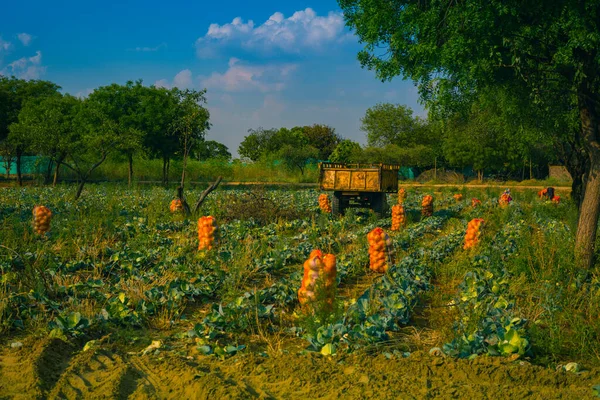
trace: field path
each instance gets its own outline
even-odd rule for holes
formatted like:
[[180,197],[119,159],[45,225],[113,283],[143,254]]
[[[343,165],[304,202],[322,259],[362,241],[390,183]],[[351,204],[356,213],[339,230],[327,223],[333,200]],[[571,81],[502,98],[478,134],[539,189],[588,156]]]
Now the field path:
[[600,382],[600,371],[594,370],[576,374],[534,366],[525,361],[510,361],[505,358],[480,357],[474,360],[457,360],[415,352],[406,358],[398,357],[373,356],[357,353],[346,356],[324,357],[318,354],[277,354],[266,357],[250,354],[244,354],[222,361],[210,356],[199,356],[190,346],[188,356],[167,351],[145,356],[135,353],[123,353],[110,343],[84,352],[56,339],[25,340],[21,349],[1,349],[0,354],[0,399],[94,399],[105,398],[128,399],[213,399],[221,398],[240,399],[319,399],[398,398],[409,399],[440,398],[593,399],[592,386]]

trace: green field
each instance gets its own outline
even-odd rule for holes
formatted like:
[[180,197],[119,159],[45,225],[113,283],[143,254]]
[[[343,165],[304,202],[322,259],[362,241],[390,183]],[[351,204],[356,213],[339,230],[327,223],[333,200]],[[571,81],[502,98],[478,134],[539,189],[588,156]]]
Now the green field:
[[[159,187],[129,190],[121,186],[89,185],[78,202],[72,202],[73,187],[1,189],[0,201],[0,398],[318,398],[320,392],[328,398],[396,397],[547,398],[592,398],[600,379],[600,275],[583,275],[574,267],[573,250],[577,210],[567,199],[558,204],[541,201],[532,189],[513,190],[514,201],[506,208],[498,207],[499,188],[409,188],[406,201],[407,223],[400,231],[391,232],[391,216],[379,220],[368,210],[352,210],[338,219],[319,211],[317,190],[220,189],[210,194],[199,215],[214,215],[219,226],[216,247],[210,251],[198,251],[197,218],[168,212],[173,193]],[[300,307],[297,297],[305,261],[315,248],[337,257],[337,291],[332,308],[319,301],[311,307]],[[392,237],[395,259],[385,275],[370,272],[367,233],[376,227],[381,227]],[[32,229],[32,208],[41,203],[53,212],[50,232],[40,237]],[[473,250],[462,250],[467,224],[473,218],[485,219],[479,243]],[[421,217],[421,198],[428,193],[434,196],[434,216]],[[202,187],[187,192],[190,203],[200,195]],[[473,196],[483,201],[477,208],[470,205]],[[397,203],[397,195],[388,195],[389,204]],[[462,192],[463,201],[452,198]]]

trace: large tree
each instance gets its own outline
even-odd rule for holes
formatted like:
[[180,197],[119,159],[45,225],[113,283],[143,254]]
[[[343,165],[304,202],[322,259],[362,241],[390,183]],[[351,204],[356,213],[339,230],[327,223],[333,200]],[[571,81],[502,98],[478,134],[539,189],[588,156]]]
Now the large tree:
[[9,141],[3,145],[9,149],[15,159],[18,185],[22,185],[22,157],[29,150],[30,140],[30,132],[20,129],[14,129],[9,140],[10,127],[18,121],[19,114],[24,104],[32,99],[57,94],[60,87],[52,82],[37,80],[24,80],[11,77],[0,76],[0,141]]
[[465,2],[407,0],[338,0],[348,26],[354,29],[365,47],[358,55],[362,65],[375,71],[380,79],[385,80],[401,75],[418,83],[424,101],[470,102],[479,90],[499,85],[525,88],[533,101],[548,106],[567,93],[573,106],[578,110],[581,129],[574,133],[585,149],[589,163],[576,238],[575,250],[579,265],[587,269],[592,266],[600,206],[600,42],[600,1],[565,0],[532,2],[495,0],[490,1],[476,0]]
[[321,124],[314,124],[311,126],[304,126],[302,129],[304,135],[307,139],[309,145],[317,149],[318,149],[318,158],[321,160],[328,160],[331,154],[337,146],[342,140],[341,136],[336,133],[334,128],[330,126]]
[[392,144],[400,146],[409,146],[417,144],[421,144],[428,139],[425,129],[425,121],[413,116],[413,111],[408,107],[403,105],[386,103],[380,103],[366,110],[365,116],[361,120],[361,130],[365,132],[367,136],[368,145],[381,147]]
[[227,146],[219,142],[212,140],[202,140],[198,142],[193,151],[194,155],[199,161],[203,161],[211,159],[217,159],[229,161],[231,160],[232,156]]
[[94,102],[106,117],[111,119],[114,127],[118,130],[117,134],[124,136],[120,142],[118,151],[128,160],[128,183],[131,187],[133,176],[133,159],[135,154],[143,150],[144,131],[141,119],[144,114],[142,108],[145,89],[142,85],[142,81],[128,81],[125,85],[113,84],[95,89],[88,98],[89,102]]
[[46,180],[48,180],[54,166],[53,186],[57,183],[61,165],[65,160],[69,153],[73,149],[72,145],[77,133],[77,127],[74,121],[79,109],[80,102],[75,96],[56,94],[48,97],[30,99],[23,107],[20,112],[18,122],[11,126],[11,132],[21,132],[22,138],[26,137],[31,151],[44,156],[49,160]]

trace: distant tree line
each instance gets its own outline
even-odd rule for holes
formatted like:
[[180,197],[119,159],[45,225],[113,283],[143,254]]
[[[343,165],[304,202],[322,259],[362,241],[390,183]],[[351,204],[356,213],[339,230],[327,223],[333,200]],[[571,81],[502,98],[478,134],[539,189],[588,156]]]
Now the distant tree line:
[[431,112],[428,119],[415,116],[410,108],[398,104],[380,103],[368,109],[361,121],[361,130],[365,132],[367,141],[365,146],[338,135],[332,127],[321,125],[274,129],[250,129],[238,149],[240,156],[252,161],[275,159],[301,171],[309,164],[322,160],[351,163],[390,163],[422,169],[441,167],[458,169],[471,168],[482,180],[484,173],[501,177],[523,178],[532,176],[532,171],[544,170],[549,163],[564,163],[557,141],[552,139],[555,127],[534,126],[530,120],[518,119],[509,112],[515,106],[510,98],[494,92],[494,96],[484,96],[467,112],[458,112],[445,115]]
[[206,102],[204,91],[159,88],[154,86],[143,86],[141,81],[128,82],[124,85],[114,84],[97,88],[87,98],[83,99],[60,93],[60,87],[51,82],[35,80],[28,81],[0,76],[0,152],[7,171],[15,164],[18,184],[22,185],[22,161],[24,155],[41,155],[50,160],[44,173],[46,183],[57,183],[61,169],[66,168],[73,172],[79,181],[76,197],[80,196],[83,187],[93,171],[109,157],[120,159],[128,163],[130,185],[134,174],[134,155],[160,159],[163,163],[163,182],[168,183],[170,160],[192,157],[201,160],[212,158],[232,159],[226,146],[218,142],[205,140],[205,134],[210,127],[208,110],[203,106]]

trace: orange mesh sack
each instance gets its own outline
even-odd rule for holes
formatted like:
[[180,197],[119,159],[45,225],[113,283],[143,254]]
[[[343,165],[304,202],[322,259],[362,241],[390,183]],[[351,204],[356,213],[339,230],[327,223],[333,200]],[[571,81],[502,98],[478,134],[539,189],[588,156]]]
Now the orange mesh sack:
[[215,218],[211,216],[202,216],[198,221],[198,235],[199,245],[198,250],[210,250],[214,247],[215,243],[215,237],[217,232],[217,228]]
[[337,269],[336,264],[336,258],[334,254],[326,254],[323,258],[324,270],[323,268],[324,292],[326,304],[331,307],[335,298]]
[[475,218],[468,223],[467,230],[465,237],[464,249],[469,249],[474,247],[477,245],[481,233],[480,230],[481,225],[484,223],[484,220],[480,218]]
[[181,200],[179,199],[174,199],[170,204],[170,209],[171,213],[183,212],[183,205]]
[[422,204],[422,215],[425,216],[432,216],[433,212],[433,198],[431,195],[427,195],[423,197]]
[[398,191],[398,204],[403,204],[406,199],[407,195],[407,193],[405,189],[404,188],[400,188]]
[[459,193],[455,194],[454,193],[453,198],[457,201],[461,201],[463,199],[463,195]]
[[318,199],[320,209],[325,213],[331,213],[332,211],[331,205],[328,194],[321,194]]
[[50,225],[52,216],[52,212],[46,207],[42,205],[33,207],[33,223],[34,231],[38,234],[42,235],[46,233],[50,230]]
[[476,206],[481,205],[481,200],[480,200],[476,198],[472,198],[472,203],[471,201],[472,207],[478,207]]
[[370,269],[375,272],[380,273],[384,273],[388,270],[389,266],[393,264],[393,244],[391,239],[387,233],[381,228],[377,227],[367,234],[367,238],[369,245]]
[[401,229],[405,224],[406,222],[406,218],[405,211],[403,205],[399,204],[392,206],[392,225],[391,230],[393,231],[397,231]]

